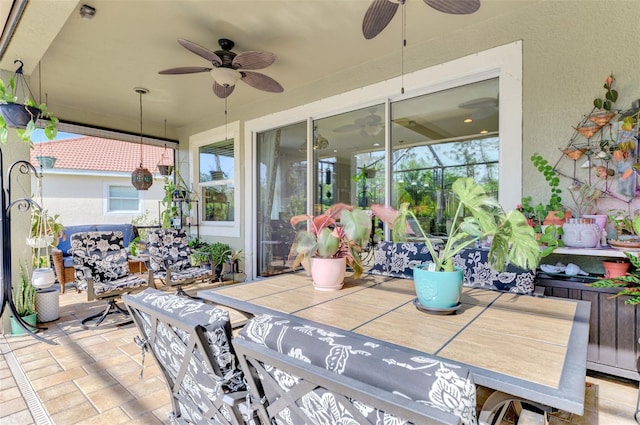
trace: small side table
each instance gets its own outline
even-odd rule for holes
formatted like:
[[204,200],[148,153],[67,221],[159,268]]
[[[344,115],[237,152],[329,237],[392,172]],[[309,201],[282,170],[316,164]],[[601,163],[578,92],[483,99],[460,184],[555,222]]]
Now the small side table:
[[37,321],[40,322],[48,322],[56,320],[59,318],[59,290],[55,288],[48,288],[46,289],[40,289],[36,290],[36,301]]
[[147,269],[145,265],[145,260],[148,259],[143,256],[135,256],[129,255],[128,258],[129,268],[131,273],[137,273],[141,274],[147,271]]

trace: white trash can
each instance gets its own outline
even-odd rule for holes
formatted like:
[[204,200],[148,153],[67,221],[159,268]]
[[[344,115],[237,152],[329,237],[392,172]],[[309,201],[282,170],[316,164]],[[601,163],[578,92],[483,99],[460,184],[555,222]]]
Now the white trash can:
[[48,288],[46,289],[40,289],[36,291],[36,302],[37,318],[38,322],[48,322],[56,320],[59,318],[59,290],[55,288]]

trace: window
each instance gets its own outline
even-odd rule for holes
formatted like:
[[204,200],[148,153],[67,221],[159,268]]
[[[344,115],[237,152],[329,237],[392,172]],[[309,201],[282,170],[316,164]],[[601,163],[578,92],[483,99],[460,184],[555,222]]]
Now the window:
[[391,205],[395,207],[407,201],[426,233],[447,234],[447,225],[455,214],[451,185],[458,177],[471,177],[497,198],[498,194],[500,141],[498,130],[499,113],[498,94],[498,79],[494,78],[391,103],[392,139],[392,164]]
[[[198,196],[198,217],[200,234],[206,235],[230,237],[240,237],[239,217],[240,213],[239,202],[240,173],[238,171],[240,166],[241,148],[239,141],[240,123],[236,121],[225,126],[209,130],[192,136],[189,145],[191,181],[195,184],[193,188]],[[192,218],[196,218],[195,211],[191,211]]]
[[140,200],[138,195],[139,193],[133,186],[125,186],[109,185],[107,191],[108,191],[107,202],[107,213],[123,213],[140,212]]
[[199,159],[199,180],[204,207],[203,221],[233,221],[235,204],[234,199],[235,188],[234,183],[234,140],[232,139],[199,147],[198,151]]

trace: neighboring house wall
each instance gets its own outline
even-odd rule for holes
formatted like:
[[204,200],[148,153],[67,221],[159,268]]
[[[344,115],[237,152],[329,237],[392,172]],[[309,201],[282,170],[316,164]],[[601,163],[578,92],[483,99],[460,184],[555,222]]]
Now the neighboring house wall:
[[137,192],[140,200],[138,210],[134,212],[108,212],[108,189],[110,185],[114,186],[131,187],[131,179],[129,174],[101,174],[97,172],[90,174],[83,174],[60,170],[50,171],[45,170],[43,181],[43,206],[51,214],[59,214],[63,224],[67,225],[103,223],[130,223],[133,218],[141,216],[145,211],[149,212],[148,217],[158,224],[158,215],[159,201],[164,197],[163,186],[164,180],[160,177],[155,178],[150,190]]

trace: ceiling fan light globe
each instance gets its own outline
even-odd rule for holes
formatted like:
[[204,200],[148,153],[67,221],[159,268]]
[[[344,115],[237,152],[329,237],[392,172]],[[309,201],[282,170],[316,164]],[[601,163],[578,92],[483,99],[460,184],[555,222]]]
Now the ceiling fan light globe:
[[210,72],[211,75],[217,83],[223,86],[234,86],[241,77],[241,75],[239,71],[229,68],[221,67],[213,68]]

